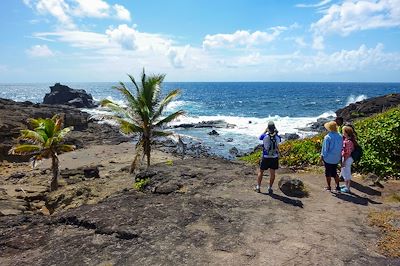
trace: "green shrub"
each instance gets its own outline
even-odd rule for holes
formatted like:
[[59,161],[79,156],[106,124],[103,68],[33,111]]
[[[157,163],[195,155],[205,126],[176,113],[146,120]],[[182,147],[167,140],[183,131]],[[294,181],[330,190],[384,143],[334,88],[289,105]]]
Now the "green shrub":
[[150,183],[150,179],[148,178],[144,178],[146,179],[139,179],[135,180],[134,187],[135,189],[139,191],[143,191],[146,186]]
[[[318,164],[319,161],[323,138],[325,134],[319,134],[313,137],[299,140],[292,140],[286,141],[279,146],[281,156],[280,159],[280,164],[291,167],[300,168],[312,165]],[[260,160],[262,151],[257,151],[252,154],[239,158],[242,160],[252,164],[258,164]]]
[[355,164],[355,170],[362,172],[371,172],[376,174],[381,177],[391,177],[400,178],[400,108],[397,107],[380,114],[355,122],[355,127],[358,137],[358,141],[363,149],[363,155],[361,161]]

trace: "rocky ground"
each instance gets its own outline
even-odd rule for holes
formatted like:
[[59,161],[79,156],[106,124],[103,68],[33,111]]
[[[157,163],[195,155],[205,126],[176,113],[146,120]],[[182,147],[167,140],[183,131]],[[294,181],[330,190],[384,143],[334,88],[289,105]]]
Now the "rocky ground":
[[[132,157],[132,144],[124,143],[119,145],[100,145],[61,155],[62,174],[69,171],[75,175],[64,175],[59,191],[50,193],[46,191],[49,175],[46,161],[36,170],[30,170],[26,164],[2,165],[1,192],[5,195],[27,205],[40,205],[39,200],[43,201],[46,208],[24,209],[17,214],[0,217],[0,265],[9,265],[206,265],[399,265],[400,260],[380,255],[376,246],[381,235],[378,228],[369,226],[367,216],[372,210],[399,209],[399,205],[385,200],[389,194],[400,189],[400,184],[393,181],[386,183],[384,189],[367,186],[369,183],[356,177],[352,194],[336,194],[323,191],[324,181],[321,174],[314,172],[294,172],[281,168],[278,177],[287,176],[301,178],[310,194],[308,198],[295,198],[286,196],[275,186],[274,195],[258,194],[252,190],[255,179],[255,168],[241,163],[209,158],[186,158],[182,160],[161,152],[156,152],[153,158],[153,165],[147,173],[152,181],[143,193],[132,188],[133,177],[126,172]],[[99,166],[99,178],[85,178],[80,170],[82,166]],[[42,187],[42,198],[37,195],[26,198],[35,187]]]

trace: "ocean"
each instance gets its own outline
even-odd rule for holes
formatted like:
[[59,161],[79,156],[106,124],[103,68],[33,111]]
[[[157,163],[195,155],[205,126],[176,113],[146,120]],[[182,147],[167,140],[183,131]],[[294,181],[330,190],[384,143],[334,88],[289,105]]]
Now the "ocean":
[[[258,137],[264,130],[269,120],[274,121],[280,134],[291,133],[298,133],[302,138],[315,133],[303,131],[300,129],[322,117],[335,116],[334,111],[351,103],[373,97],[387,94],[400,92],[400,83],[338,83],[304,82],[184,82],[165,82],[162,89],[165,93],[175,88],[181,88],[182,94],[176,101],[172,102],[166,111],[170,112],[181,109],[185,110],[187,114],[171,124],[190,123],[217,120],[223,120],[236,126],[232,128],[216,129],[220,136],[211,136],[207,134],[211,129],[174,129],[176,133],[186,136],[186,141],[195,141],[209,147],[211,153],[230,158],[229,150],[234,146],[241,152],[247,152],[253,149],[259,142]],[[54,84],[46,83],[16,84],[0,84],[0,98],[6,98],[18,101],[31,101],[37,103],[42,102],[45,94],[50,91],[49,87]],[[61,83],[76,89],[84,89],[97,100],[108,98],[123,103],[123,99],[116,90],[112,88],[118,82],[96,82],[72,83]],[[94,114],[101,110],[85,110]],[[232,138],[233,142],[227,142],[227,138]]]

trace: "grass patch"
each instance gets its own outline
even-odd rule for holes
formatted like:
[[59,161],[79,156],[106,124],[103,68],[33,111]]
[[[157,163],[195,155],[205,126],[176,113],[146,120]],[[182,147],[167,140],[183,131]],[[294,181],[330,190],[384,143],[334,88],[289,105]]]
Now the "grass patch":
[[134,184],[134,188],[139,191],[143,191],[146,186],[150,183],[150,179],[148,178],[144,178],[146,179],[140,179],[136,180]]
[[400,226],[399,228],[400,220],[400,212],[396,211],[374,211],[369,214],[368,218],[369,218],[370,225],[375,226],[380,228],[383,234],[381,238],[378,242],[378,248],[381,253],[386,256],[393,257],[400,257]]
[[395,192],[393,193],[387,197],[387,201],[389,202],[400,203],[400,193],[397,193]]

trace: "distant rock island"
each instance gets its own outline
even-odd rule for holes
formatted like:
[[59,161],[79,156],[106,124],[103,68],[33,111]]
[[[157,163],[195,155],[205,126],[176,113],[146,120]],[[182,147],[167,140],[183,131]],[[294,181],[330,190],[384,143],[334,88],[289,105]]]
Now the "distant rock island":
[[79,90],[73,89],[65,85],[59,84],[61,83],[57,83],[53,86],[50,86],[51,92],[46,94],[43,101],[44,104],[51,104],[66,105],[75,107],[80,108],[94,108],[98,106],[94,100],[91,94],[89,94],[84,90]]

